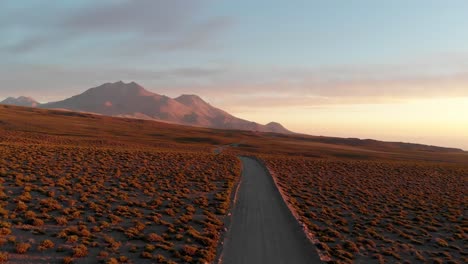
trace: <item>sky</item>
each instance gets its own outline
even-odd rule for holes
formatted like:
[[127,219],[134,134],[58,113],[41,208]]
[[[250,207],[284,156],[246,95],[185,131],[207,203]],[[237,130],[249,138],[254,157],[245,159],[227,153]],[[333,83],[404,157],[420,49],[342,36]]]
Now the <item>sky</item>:
[[239,117],[263,123],[277,121],[293,131],[317,135],[366,138],[394,141],[412,142],[468,149],[468,15],[468,0],[357,0],[351,1],[335,0],[257,1],[237,0],[49,0],[1,0],[0,8],[0,99],[10,96],[30,96],[41,102],[61,100],[106,82],[135,81],[151,91],[174,97],[184,93],[199,95],[207,101]]

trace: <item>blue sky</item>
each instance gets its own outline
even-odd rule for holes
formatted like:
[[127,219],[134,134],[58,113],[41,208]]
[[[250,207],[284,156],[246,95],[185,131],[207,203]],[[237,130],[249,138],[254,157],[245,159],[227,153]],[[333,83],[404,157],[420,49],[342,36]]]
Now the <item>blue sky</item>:
[[254,5],[246,1],[232,1],[220,3],[216,9],[230,17],[235,17],[237,24],[229,38],[234,44],[233,53],[244,57],[247,51],[251,63],[310,66],[360,64],[404,63],[419,56],[431,56],[455,52],[464,52],[466,48],[466,12],[468,5],[467,1],[408,1],[404,0],[380,1],[341,1],[335,0],[319,1],[302,0],[293,2],[287,1],[254,1]]
[[[464,99],[468,97],[468,1],[402,0],[382,1],[362,0],[350,1],[328,0],[267,1],[181,0],[126,0],[78,1],[2,0],[0,4],[0,97],[27,95],[42,101],[59,100],[105,82],[121,80],[136,81],[152,91],[173,96],[183,93],[199,94],[212,103],[243,117],[265,122],[278,116],[282,122],[306,133],[327,133],[342,135],[338,130],[316,131],[310,123],[319,108],[340,116],[354,106],[375,105],[407,109],[401,105],[418,101]],[[392,136],[356,130],[352,136],[379,137],[402,140],[411,139],[399,132]],[[271,108],[286,113],[294,111],[303,118],[293,122],[279,112],[272,116]],[[419,141],[439,143],[428,136]],[[323,116],[316,119],[324,120],[329,117]]]

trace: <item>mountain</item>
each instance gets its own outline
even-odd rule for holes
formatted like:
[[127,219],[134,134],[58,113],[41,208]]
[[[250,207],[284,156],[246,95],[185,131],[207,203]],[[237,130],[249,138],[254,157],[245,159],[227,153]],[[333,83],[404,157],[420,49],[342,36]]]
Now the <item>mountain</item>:
[[272,122],[266,125],[260,124],[235,117],[228,113],[222,110],[212,106],[196,95],[182,95],[174,99],[166,96],[150,92],[135,82],[125,83],[120,81],[113,83],[106,83],[100,86],[88,90],[83,93],[61,101],[39,105],[40,108],[55,109],[64,109],[81,112],[95,113],[109,116],[128,117],[160,121],[193,126],[223,129],[233,129],[266,132],[285,133],[292,133],[278,123]]
[[39,105],[39,103],[30,97],[21,96],[17,98],[12,97],[8,97],[8,98],[0,102],[0,104],[11,105],[21,106],[28,107],[35,107]]

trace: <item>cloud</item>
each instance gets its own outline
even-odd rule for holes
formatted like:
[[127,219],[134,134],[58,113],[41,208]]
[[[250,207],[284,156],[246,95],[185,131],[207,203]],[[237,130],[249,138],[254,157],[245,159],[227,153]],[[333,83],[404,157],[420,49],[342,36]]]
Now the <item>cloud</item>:
[[211,49],[218,48],[210,42],[213,38],[221,32],[230,27],[232,23],[232,19],[225,17],[217,17],[199,24],[193,26],[181,36],[165,43],[160,44],[159,47],[164,50],[168,51],[175,50],[181,50],[189,48],[193,48],[204,49],[205,47]]
[[46,3],[39,13],[35,7],[38,1],[30,1],[25,5],[3,4],[4,11],[0,11],[0,32],[5,36],[12,35],[14,40],[5,45],[0,45],[0,52],[20,55],[46,50],[46,52],[67,50],[72,53],[90,47],[87,51],[99,54],[105,53],[118,57],[122,55],[127,56],[131,55],[136,56],[146,55],[160,51],[179,51],[205,48],[215,42],[217,35],[227,29],[232,21],[227,17],[205,17],[201,15],[203,9],[211,0],[168,0],[120,0],[118,1],[89,1],[84,4],[76,6],[70,1],[57,2],[53,5]]
[[102,33],[128,31],[136,31],[148,33],[169,33],[184,27],[187,22],[190,21],[194,13],[200,6],[203,1],[197,0],[193,1],[177,0],[165,1],[167,0],[142,0],[134,1],[129,0],[125,1],[115,1],[102,5],[95,5],[84,8],[67,19],[60,25],[65,28],[75,31],[97,32]]
[[[115,65],[111,67],[90,67],[42,65],[0,65],[0,97],[24,95],[37,96],[55,96],[57,100],[79,93],[88,88],[107,82],[121,80],[138,82],[151,91],[172,96],[176,96],[184,93],[199,94],[215,105],[234,109],[284,107],[323,107],[333,105],[368,104],[379,104],[405,102],[417,99],[468,97],[468,70],[458,66],[458,71],[432,71],[427,72],[410,70],[417,67],[413,65],[349,66],[330,68],[304,69],[251,67],[244,67],[237,65],[214,63],[205,65],[167,67],[163,66],[153,69],[145,67],[137,68]],[[46,99],[36,98],[42,101]]]
[[53,65],[0,65],[0,98],[4,97],[26,95],[31,96],[42,102],[49,100],[56,100],[63,99],[82,92],[87,89],[101,84],[107,82],[112,82],[120,80],[129,81],[136,81],[153,91],[159,93],[175,93],[170,88],[174,80],[182,80],[187,83],[195,83],[199,80],[210,79],[223,74],[227,69],[218,67],[214,68],[204,67],[178,67],[158,70],[154,70],[118,67],[107,68],[89,67],[64,67]]
[[[251,108],[255,109],[277,107],[321,107],[329,105],[372,104],[400,103],[422,99],[468,97],[468,71],[464,71],[438,74],[417,73],[406,71],[401,74],[387,70],[391,68],[405,68],[395,66],[383,67],[379,68],[374,67],[360,71],[353,67],[327,71],[323,69],[295,71],[291,73],[291,69],[277,69],[263,70],[232,68],[226,68],[209,76],[209,81],[202,81],[198,82],[193,78],[184,81],[183,73],[179,79],[165,85],[166,89],[176,93],[185,93],[196,92],[207,97],[218,105],[225,105],[232,106],[238,109]],[[201,81],[206,78],[200,76]]]

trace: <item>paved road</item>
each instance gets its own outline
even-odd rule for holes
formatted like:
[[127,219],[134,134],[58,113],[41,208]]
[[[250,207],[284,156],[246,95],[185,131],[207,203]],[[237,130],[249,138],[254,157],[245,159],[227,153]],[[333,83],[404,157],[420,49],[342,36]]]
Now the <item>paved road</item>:
[[226,235],[222,258],[222,264],[259,264],[263,263],[274,264],[281,264],[322,263],[312,245],[306,238],[301,228],[292,215],[282,199],[271,178],[265,171],[261,164],[252,159],[242,157],[243,169],[242,179],[232,217],[230,229]]

